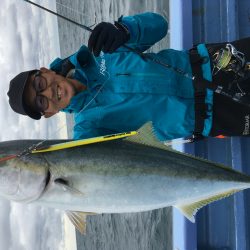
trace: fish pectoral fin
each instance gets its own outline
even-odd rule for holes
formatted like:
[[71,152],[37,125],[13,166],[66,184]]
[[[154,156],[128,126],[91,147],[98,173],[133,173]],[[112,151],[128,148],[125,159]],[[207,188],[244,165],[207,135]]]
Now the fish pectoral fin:
[[78,231],[82,234],[86,234],[86,217],[89,215],[95,215],[95,213],[82,212],[74,211],[66,211],[66,213],[69,219]]
[[68,181],[64,179],[60,178],[58,178],[54,180],[54,183],[59,186],[60,186],[65,190],[63,191],[68,191],[74,194],[82,196],[85,195],[82,192],[75,188],[71,186],[70,185]]
[[206,199],[200,200],[193,203],[187,204],[180,204],[173,206],[176,208],[189,220],[193,223],[195,223],[195,216],[198,211],[198,210],[212,202],[225,198],[232,195],[233,194],[237,193],[237,192],[242,190],[238,189],[235,189],[237,190],[231,190],[227,192],[221,193],[222,194],[215,195]]
[[172,148],[166,145],[162,142],[158,140],[154,133],[153,128],[152,122],[151,121],[146,123],[139,129],[138,128],[137,134],[129,137],[126,137],[124,140],[131,142],[145,145],[153,147],[158,148],[169,151],[169,150],[173,151]]

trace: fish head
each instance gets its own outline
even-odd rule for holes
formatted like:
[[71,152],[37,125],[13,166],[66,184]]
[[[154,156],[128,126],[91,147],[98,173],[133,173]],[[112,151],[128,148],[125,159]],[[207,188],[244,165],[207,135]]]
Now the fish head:
[[[35,200],[39,198],[44,191],[49,181],[50,177],[49,169],[45,159],[41,154],[26,154],[28,155],[14,157],[13,159],[6,160],[0,161],[0,195],[9,200],[20,202],[30,202]],[[2,158],[6,157],[20,153],[21,148],[16,145],[12,144],[5,144],[6,148],[1,147],[4,143],[0,143],[0,157]]]

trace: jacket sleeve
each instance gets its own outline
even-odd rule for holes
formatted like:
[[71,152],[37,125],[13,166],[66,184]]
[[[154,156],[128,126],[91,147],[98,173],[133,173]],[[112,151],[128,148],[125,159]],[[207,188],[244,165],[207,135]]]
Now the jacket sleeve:
[[161,40],[167,33],[168,29],[168,24],[166,20],[160,15],[155,13],[147,12],[145,13],[139,14],[132,16],[130,16],[122,17],[118,20],[127,27],[130,33],[130,38],[128,42],[126,44],[141,51],[145,51],[157,42]]

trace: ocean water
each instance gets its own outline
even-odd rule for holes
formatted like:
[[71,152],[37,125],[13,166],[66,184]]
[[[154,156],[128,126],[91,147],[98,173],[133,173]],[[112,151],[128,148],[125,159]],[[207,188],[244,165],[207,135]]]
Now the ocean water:
[[[89,216],[87,220],[87,230],[86,235],[82,235],[76,232],[77,250],[167,250],[172,249],[172,208],[166,208],[147,212],[128,214],[107,214],[103,215]],[[102,21],[111,21],[116,20],[122,15],[131,15],[143,12],[150,11],[159,13],[168,18],[169,14],[169,2],[166,0],[72,0],[57,0],[57,12],[63,15],[87,26],[91,26]],[[61,57],[66,57],[77,51],[82,44],[86,44],[90,33],[81,28],[64,20],[60,19],[58,21],[60,47]],[[169,38],[168,36],[162,40],[151,48],[152,52],[160,49],[169,47]],[[67,119],[68,137],[72,136],[72,130],[73,122],[72,117],[68,114]]]

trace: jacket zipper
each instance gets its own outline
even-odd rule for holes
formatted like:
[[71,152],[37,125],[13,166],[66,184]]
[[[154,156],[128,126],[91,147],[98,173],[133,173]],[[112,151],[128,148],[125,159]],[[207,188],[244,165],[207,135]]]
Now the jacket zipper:
[[149,73],[117,73],[114,75],[119,76],[149,76],[153,77],[162,76],[166,76],[165,74],[161,74]]

